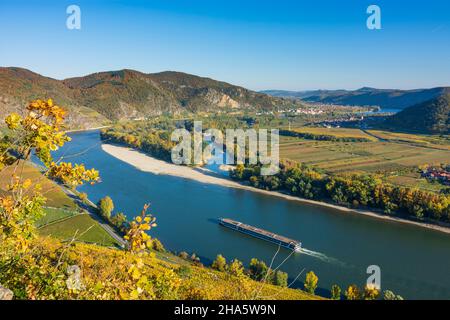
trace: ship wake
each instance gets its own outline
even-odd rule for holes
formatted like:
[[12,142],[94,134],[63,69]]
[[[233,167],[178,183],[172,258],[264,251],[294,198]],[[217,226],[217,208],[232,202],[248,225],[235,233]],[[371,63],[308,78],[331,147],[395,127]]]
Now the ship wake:
[[300,253],[305,254],[312,257],[316,258],[324,262],[336,265],[345,266],[345,263],[335,258],[327,256],[327,255],[322,253],[304,248],[301,248],[299,251]]

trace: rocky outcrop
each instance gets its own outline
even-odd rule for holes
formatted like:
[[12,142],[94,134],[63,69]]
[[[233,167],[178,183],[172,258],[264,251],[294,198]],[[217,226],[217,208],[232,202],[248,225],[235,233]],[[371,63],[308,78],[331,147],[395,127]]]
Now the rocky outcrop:
[[4,287],[0,284],[0,300],[12,300],[13,298],[13,292],[10,290]]

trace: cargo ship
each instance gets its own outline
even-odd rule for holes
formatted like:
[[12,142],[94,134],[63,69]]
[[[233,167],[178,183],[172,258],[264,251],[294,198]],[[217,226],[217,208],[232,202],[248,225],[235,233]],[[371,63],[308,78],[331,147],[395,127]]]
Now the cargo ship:
[[220,225],[243,233],[260,239],[268,241],[297,252],[301,251],[301,242],[282,236],[276,234],[268,231],[245,224],[234,220],[224,218],[220,218],[219,221]]

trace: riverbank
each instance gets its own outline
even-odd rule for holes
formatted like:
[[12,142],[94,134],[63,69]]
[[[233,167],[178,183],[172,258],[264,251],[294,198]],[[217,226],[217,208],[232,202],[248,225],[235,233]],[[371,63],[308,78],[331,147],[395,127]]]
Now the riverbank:
[[215,173],[204,168],[193,168],[185,166],[180,166],[156,159],[136,150],[126,147],[108,144],[102,144],[102,148],[106,153],[143,171],[155,174],[164,174],[194,180],[202,183],[213,184],[233,188],[247,190],[281,198],[292,201],[296,201],[330,208],[344,212],[350,212],[385,220],[395,222],[413,225],[438,231],[445,233],[450,234],[450,229],[449,227],[409,220],[398,217],[389,216],[372,211],[360,209],[353,209],[329,203],[306,199],[301,198],[275,191],[269,191],[242,184],[223,177],[220,177]]
[[82,132],[91,131],[100,130],[102,129],[111,127],[113,125],[103,125],[105,126],[93,127],[94,128],[77,129],[66,130],[65,133],[73,133]]

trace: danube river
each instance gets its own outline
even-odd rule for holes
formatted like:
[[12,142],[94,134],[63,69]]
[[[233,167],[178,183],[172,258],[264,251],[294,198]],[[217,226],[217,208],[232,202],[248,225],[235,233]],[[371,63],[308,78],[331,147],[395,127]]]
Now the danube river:
[[140,170],[107,154],[102,150],[98,130],[71,134],[73,140],[56,155],[65,154],[67,161],[83,163],[100,171],[102,182],[92,186],[84,186],[79,190],[85,192],[94,203],[107,194],[114,200],[115,212],[124,212],[129,218],[138,214],[145,203],[151,203],[151,211],[157,218],[158,227],[151,230],[151,235],[160,239],[166,248],[172,251],[195,252],[205,264],[209,264],[219,252],[228,259],[237,258],[247,265],[253,256],[269,264],[277,249],[276,245],[221,227],[216,220],[221,217],[226,217],[268,230],[302,242],[305,249],[302,253],[292,253],[282,248],[274,260],[274,267],[282,263],[281,270],[288,272],[291,280],[301,273],[294,285],[300,287],[307,271],[313,270],[319,277],[319,294],[327,294],[332,283],[345,287],[352,283],[362,286],[367,279],[366,268],[371,265],[378,265],[381,269],[381,289],[389,289],[409,299],[426,298],[450,299],[450,235],[412,225],[397,223],[297,202],[248,191],[207,184],[172,176],[151,174]]

